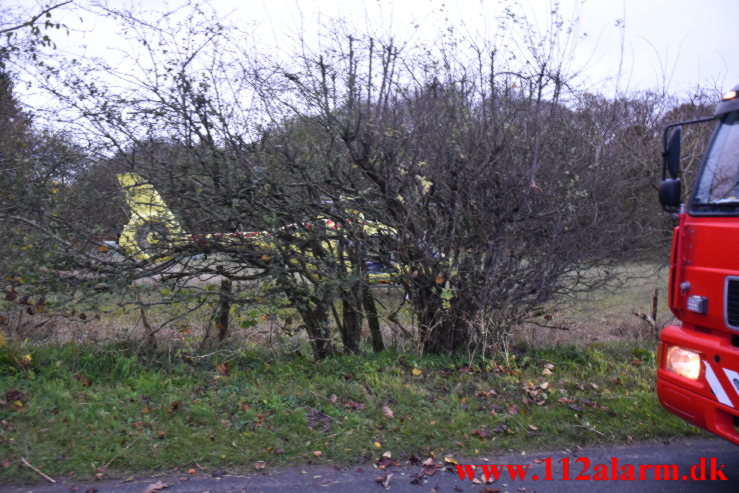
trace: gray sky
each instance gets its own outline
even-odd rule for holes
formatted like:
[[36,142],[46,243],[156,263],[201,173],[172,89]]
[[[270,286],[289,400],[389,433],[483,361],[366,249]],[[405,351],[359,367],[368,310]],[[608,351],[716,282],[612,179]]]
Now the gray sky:
[[[579,32],[584,36],[577,44],[572,68],[582,72],[585,80],[607,92],[615,90],[615,79],[621,66],[620,89],[639,89],[668,87],[677,93],[687,91],[698,84],[725,89],[739,83],[739,53],[731,36],[739,22],[739,2],[734,0],[569,0],[560,0],[562,15],[571,19],[579,18]],[[523,0],[517,2],[474,0],[409,0],[395,1],[379,0],[257,0],[240,2],[233,0],[215,0],[219,10],[234,9],[235,16],[245,19],[256,19],[277,45],[284,35],[305,26],[307,31],[316,26],[318,20],[338,16],[346,18],[354,25],[392,33],[399,38],[432,40],[449,24],[473,37],[495,37],[495,18],[502,10],[501,5],[516,5],[534,22],[543,25],[549,20],[550,0]]]
[[[579,18],[573,42],[571,69],[581,72],[581,86],[613,95],[617,90],[666,89],[671,92],[684,95],[698,84],[725,91],[739,83],[739,53],[730,36],[739,20],[739,2],[735,0],[566,0],[559,0],[561,11],[565,18]],[[211,0],[213,7],[230,22],[252,31],[264,49],[285,52],[299,33],[316,40],[322,26],[339,17],[358,32],[371,32],[391,35],[398,41],[435,43],[450,25],[457,34],[473,39],[492,39],[506,34],[498,32],[496,19],[505,4],[524,14],[535,24],[543,27],[550,19],[551,0],[282,0]],[[84,45],[88,54],[106,57],[112,56],[109,49],[121,45],[109,22],[83,11],[67,8],[60,16],[69,26],[80,30],[58,44],[66,50],[79,53]],[[165,0],[108,0],[109,5],[120,6],[136,3],[152,10],[167,7]],[[32,11],[38,3],[34,0],[6,0],[5,5],[21,5]],[[88,0],[77,0],[77,5],[85,5]]]

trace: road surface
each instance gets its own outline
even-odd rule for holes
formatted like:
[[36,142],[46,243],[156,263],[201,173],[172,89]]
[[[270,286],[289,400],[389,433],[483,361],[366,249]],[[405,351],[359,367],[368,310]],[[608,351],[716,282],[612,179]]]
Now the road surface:
[[[78,482],[68,479],[59,479],[55,485],[48,482],[29,485],[0,485],[1,493],[105,493],[110,492],[133,493],[204,493],[239,492],[260,493],[338,493],[387,492],[404,493],[451,492],[514,493],[603,492],[735,493],[739,491],[739,447],[716,438],[672,440],[664,443],[611,447],[603,447],[481,457],[463,462],[472,465],[486,465],[491,476],[499,473],[498,480],[484,481],[484,468],[472,469],[477,481],[461,480],[458,468],[454,464],[440,465],[444,458],[437,458],[437,465],[409,464],[394,465],[389,459],[385,470],[373,464],[347,467],[311,466],[272,469],[268,466],[262,470],[243,474],[215,471],[210,474],[172,474],[129,481],[110,479],[92,482]],[[568,465],[569,479],[563,479],[564,466]],[[518,477],[514,480],[510,474],[515,471]],[[581,474],[589,479],[575,479]],[[523,471],[525,479],[519,477]]]

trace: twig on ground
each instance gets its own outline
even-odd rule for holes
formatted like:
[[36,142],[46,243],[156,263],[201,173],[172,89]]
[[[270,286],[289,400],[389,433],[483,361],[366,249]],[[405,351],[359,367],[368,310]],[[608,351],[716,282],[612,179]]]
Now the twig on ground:
[[21,462],[27,467],[31,469],[48,481],[52,483],[57,483],[55,482],[57,481],[50,477],[28,462],[25,458],[21,458]]
[[137,442],[139,438],[136,438],[136,439],[132,441],[127,445],[125,447],[122,451],[107,462],[103,467],[107,469],[114,460],[122,456],[125,451]]

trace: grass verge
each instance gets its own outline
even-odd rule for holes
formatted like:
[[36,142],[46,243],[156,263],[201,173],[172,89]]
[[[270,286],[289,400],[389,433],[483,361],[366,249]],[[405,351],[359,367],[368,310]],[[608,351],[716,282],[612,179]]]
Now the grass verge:
[[269,467],[289,463],[345,463],[372,461],[388,450],[398,459],[445,454],[468,456],[691,435],[699,432],[661,409],[654,391],[654,350],[637,346],[613,343],[551,349],[529,349],[506,362],[471,362],[462,358],[418,356],[388,352],[372,355],[335,357],[316,363],[296,355],[271,355],[259,349],[219,352],[199,359],[143,357],[127,346],[0,346],[0,477],[5,482],[39,479],[20,462],[24,458],[50,476],[72,475],[80,479],[97,476],[121,476],[155,470],[250,470],[261,460]]

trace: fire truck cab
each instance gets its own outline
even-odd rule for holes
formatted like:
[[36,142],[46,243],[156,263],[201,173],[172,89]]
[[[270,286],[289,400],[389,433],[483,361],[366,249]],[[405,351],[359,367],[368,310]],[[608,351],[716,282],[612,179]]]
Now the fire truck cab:
[[[664,129],[664,162],[659,194],[660,201],[666,210],[677,214],[678,224],[673,230],[668,295],[671,310],[681,323],[665,327],[661,334],[658,352],[657,389],[659,400],[666,409],[685,420],[739,445],[739,86],[723,96],[712,117],[676,123]],[[686,203],[682,203],[679,170],[681,126],[715,120],[716,126],[693,188]]]

